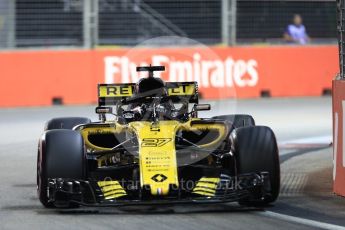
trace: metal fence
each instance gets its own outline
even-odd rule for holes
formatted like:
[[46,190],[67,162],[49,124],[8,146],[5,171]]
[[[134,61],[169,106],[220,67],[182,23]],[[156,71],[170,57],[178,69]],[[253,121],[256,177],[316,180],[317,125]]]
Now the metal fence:
[[338,76],[342,79],[345,79],[345,42],[344,44],[345,38],[345,0],[337,0],[337,21],[338,37],[339,57],[339,62],[340,76]]
[[208,45],[221,44],[232,45],[246,43],[284,43],[282,36],[293,15],[298,13],[302,16],[309,35],[314,43],[336,42],[336,2],[328,0],[290,0],[286,1],[250,0],[0,0],[0,45],[1,49],[10,48],[34,48],[83,47],[88,48],[111,45],[130,46],[136,45],[149,40],[148,45],[177,45],[175,43],[190,44],[191,40],[185,39],[158,39],[151,40],[149,39],[163,36],[176,36],[188,38]]

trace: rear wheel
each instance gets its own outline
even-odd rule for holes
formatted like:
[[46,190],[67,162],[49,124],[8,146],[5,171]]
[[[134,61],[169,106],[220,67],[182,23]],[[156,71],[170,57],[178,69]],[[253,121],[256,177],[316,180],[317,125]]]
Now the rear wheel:
[[83,138],[79,132],[71,130],[53,130],[49,131],[46,131],[42,136],[39,143],[37,162],[37,190],[40,202],[46,207],[51,207],[55,206],[48,200],[48,178],[53,178],[85,179],[86,162]]
[[45,126],[45,130],[62,129],[72,129],[77,125],[91,123],[91,121],[89,118],[83,117],[62,117],[58,118],[54,118],[48,121]]
[[[262,198],[264,199],[256,199],[248,200],[250,199],[241,200],[240,203],[246,205],[266,205],[273,202],[278,198],[280,187],[280,168],[278,148],[275,136],[273,132],[269,127],[261,126],[254,126],[252,127],[244,127],[236,129],[231,133],[230,137],[232,144],[231,151],[235,154],[237,171],[238,174],[253,173],[268,172],[271,191]],[[257,197],[260,194],[253,194],[253,197]]]

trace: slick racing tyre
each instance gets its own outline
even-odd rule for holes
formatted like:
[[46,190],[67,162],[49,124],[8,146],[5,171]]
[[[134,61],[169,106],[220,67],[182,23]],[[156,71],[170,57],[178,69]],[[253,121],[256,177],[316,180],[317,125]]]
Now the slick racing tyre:
[[53,178],[85,179],[86,166],[86,161],[83,138],[79,132],[71,130],[51,130],[45,132],[40,139],[39,144],[37,162],[37,190],[40,202],[46,207],[52,207],[54,206],[48,199],[47,191],[48,187],[48,178]]
[[45,126],[45,131],[49,130],[58,129],[72,129],[77,125],[90,123],[92,121],[88,118],[84,117],[61,117],[59,118],[54,118],[48,121]]
[[224,115],[216,116],[212,117],[212,119],[229,121],[228,122],[228,126],[229,132],[226,139],[224,141],[222,148],[224,150],[230,151],[231,145],[231,140],[228,138],[231,132],[236,128],[251,126],[255,126],[255,122],[254,118],[250,115],[244,114],[233,114],[231,115]]
[[253,117],[251,115],[243,114],[234,114],[230,115],[226,115],[216,116],[212,117],[212,119],[217,119],[229,121],[234,127],[235,128],[245,127],[250,126],[255,126],[255,122]]
[[[230,138],[232,143],[231,150],[235,155],[237,171],[238,174],[252,173],[269,172],[269,179],[271,190],[268,194],[264,195],[263,199],[250,200],[248,199],[239,201],[242,204],[252,206],[257,206],[266,205],[273,202],[278,198],[280,187],[280,168],[278,148],[275,136],[273,132],[269,127],[261,126],[254,126],[250,127],[244,127],[236,129],[231,133]],[[253,197],[257,197],[261,194],[253,194]]]

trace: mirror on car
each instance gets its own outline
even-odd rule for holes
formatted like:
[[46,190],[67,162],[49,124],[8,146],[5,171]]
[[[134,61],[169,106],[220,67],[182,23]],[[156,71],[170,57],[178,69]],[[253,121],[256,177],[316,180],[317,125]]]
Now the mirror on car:
[[211,109],[211,105],[209,104],[197,104],[195,105],[194,106],[194,111],[207,111]]
[[113,111],[112,107],[105,107],[99,106],[98,108],[97,106],[95,110],[97,114],[112,114],[113,112]]

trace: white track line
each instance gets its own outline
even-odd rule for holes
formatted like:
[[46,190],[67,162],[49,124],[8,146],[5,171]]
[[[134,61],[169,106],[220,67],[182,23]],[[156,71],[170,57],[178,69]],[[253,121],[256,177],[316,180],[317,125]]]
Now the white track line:
[[298,223],[296,224],[301,224],[315,228],[318,228],[330,230],[345,230],[345,227],[337,225],[311,220],[298,217],[291,216],[274,212],[268,211],[264,211],[266,212],[260,212],[257,214],[267,217],[274,218],[289,222]]
[[[327,136],[322,136],[303,138],[285,141],[282,141],[278,143],[278,147],[282,150],[296,149],[300,149],[317,148],[330,146],[332,143],[332,136],[331,135]],[[287,151],[283,152],[286,153],[286,152]]]
[[283,141],[278,144],[280,144],[284,145],[285,144],[320,144],[328,144],[332,143],[332,135],[328,135],[324,136],[320,136],[312,137],[302,138],[290,140]]

